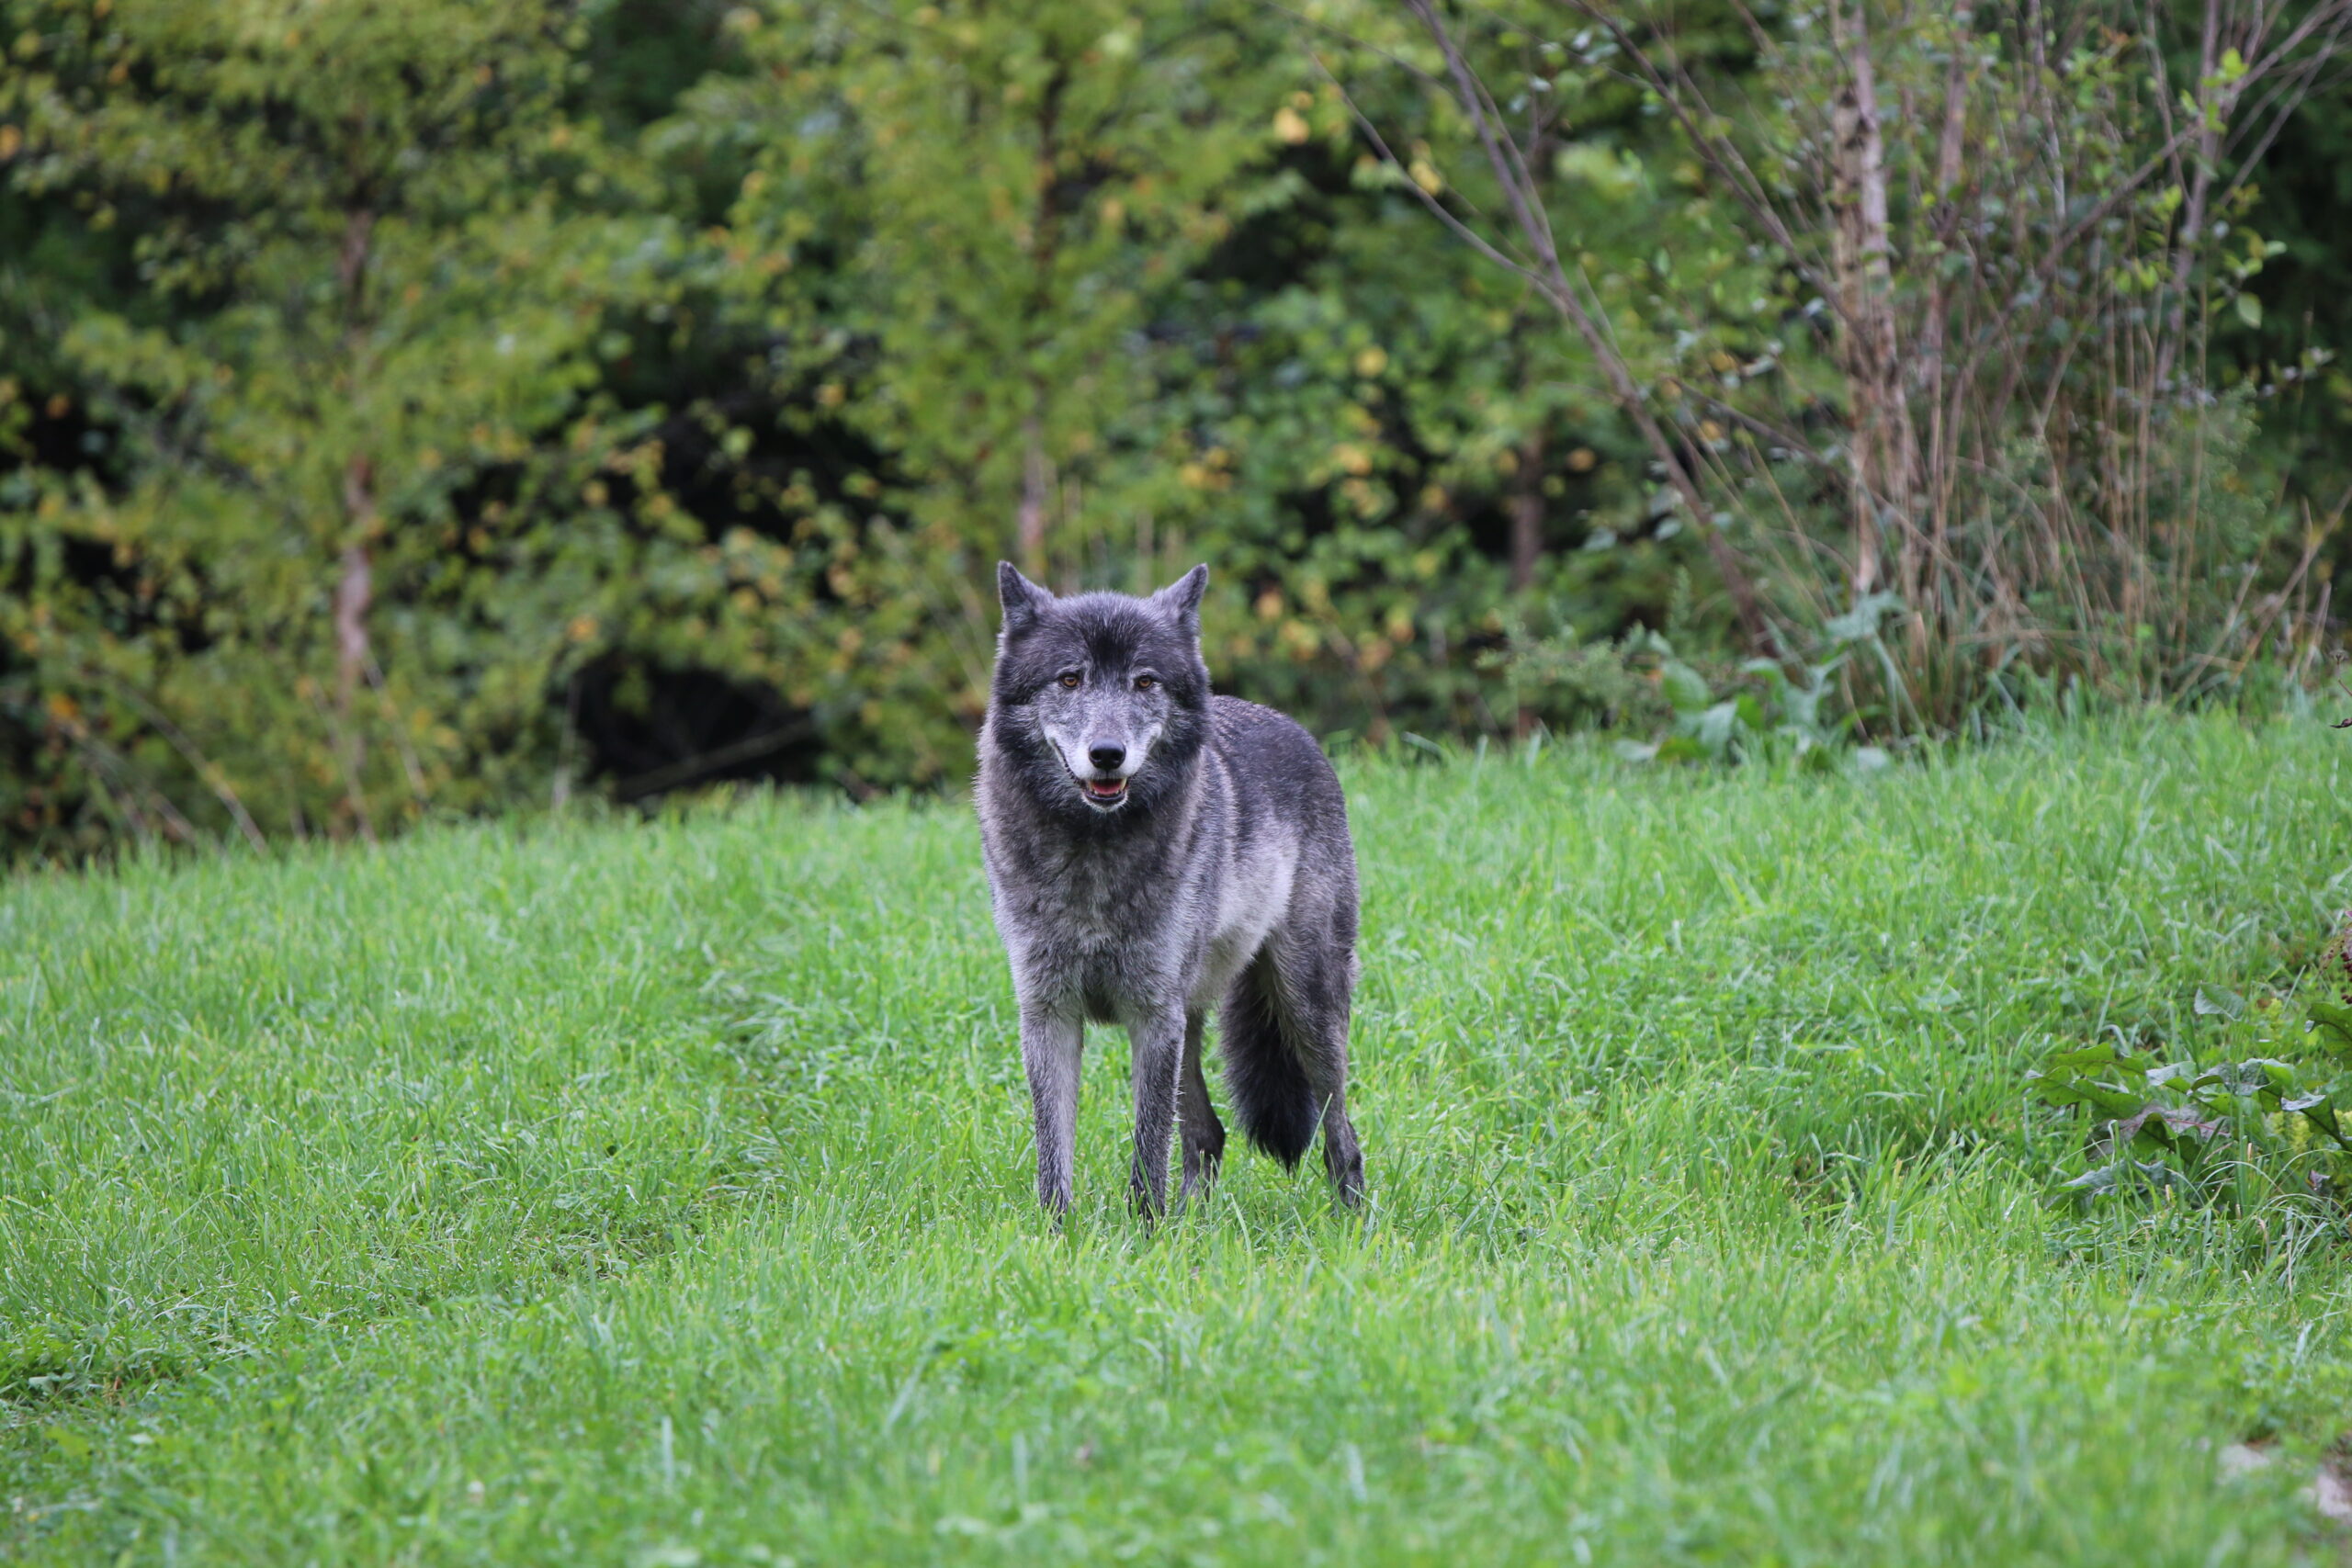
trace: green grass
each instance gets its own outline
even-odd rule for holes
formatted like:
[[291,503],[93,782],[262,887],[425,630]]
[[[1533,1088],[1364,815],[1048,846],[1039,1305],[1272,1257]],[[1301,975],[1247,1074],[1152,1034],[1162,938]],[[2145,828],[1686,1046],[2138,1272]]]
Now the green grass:
[[[1213,1202],[1149,1235],[1124,1212],[1124,1041],[1094,1031],[1070,1234],[1035,1214],[1011,999],[965,809],[760,801],[653,823],[432,829],[394,849],[0,884],[0,1553],[33,1562],[956,1562],[2052,1563],[2312,1561],[2340,1550],[2297,1490],[2352,1418],[2345,1233],[2249,1227],[2188,1207],[2075,1218],[2040,1201],[2075,1132],[2025,1102],[2021,1073],[2043,1051],[2115,1025],[2197,1048],[2196,987],[2290,985],[2352,894],[2352,751],[2320,725],[2186,721],[2077,728],[1854,779],[1636,772],[1592,751],[1349,772],[1367,900],[1355,1101],[1374,1194],[1363,1224],[1334,1215],[1314,1159],[1295,1177],[1238,1145]],[[2274,1436],[2290,1461],[2224,1481],[2217,1449]]]

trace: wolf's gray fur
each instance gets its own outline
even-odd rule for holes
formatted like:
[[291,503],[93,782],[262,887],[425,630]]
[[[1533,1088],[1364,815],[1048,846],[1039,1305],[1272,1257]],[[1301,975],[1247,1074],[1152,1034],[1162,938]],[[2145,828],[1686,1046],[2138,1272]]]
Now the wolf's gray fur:
[[1003,623],[979,754],[978,801],[996,922],[1011,959],[1035,1116],[1040,1201],[1058,1215],[1071,1201],[1073,1134],[1085,1023],[1118,1021],[1130,1034],[1136,1123],[1131,1180],[1134,1204],[1148,1215],[1163,1207],[1171,1131],[1182,1127],[1182,1198],[1215,1176],[1226,1134],[1209,1101],[1202,1064],[1204,1018],[1216,1005],[1228,1099],[1250,1141],[1294,1166],[1322,1126],[1327,1168],[1343,1202],[1354,1203],[1363,1184],[1362,1156],[1345,1106],[1349,1018],[1357,966],[1358,887],[1343,795],[1331,766],[1305,729],[1277,712],[1211,692],[1197,637],[1204,566],[1147,599],[1097,592],[1060,600],[1001,563]]

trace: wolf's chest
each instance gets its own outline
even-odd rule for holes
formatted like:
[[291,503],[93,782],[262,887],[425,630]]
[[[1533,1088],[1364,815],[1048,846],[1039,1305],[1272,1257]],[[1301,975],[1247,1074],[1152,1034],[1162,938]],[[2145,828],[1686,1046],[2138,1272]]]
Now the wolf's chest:
[[1089,1015],[1105,1019],[1165,991],[1196,964],[1212,916],[1212,902],[1197,886],[1110,863],[1083,861],[1042,874],[997,875],[994,885],[998,925],[1027,993],[1072,997]]
[[1020,928],[1026,943],[1076,955],[1117,953],[1167,940],[1171,921],[1180,922],[1183,905],[1200,901],[1184,897],[1184,890],[1148,876],[1125,874],[1116,868],[1082,865],[1054,875],[1009,879],[999,890],[999,908]]

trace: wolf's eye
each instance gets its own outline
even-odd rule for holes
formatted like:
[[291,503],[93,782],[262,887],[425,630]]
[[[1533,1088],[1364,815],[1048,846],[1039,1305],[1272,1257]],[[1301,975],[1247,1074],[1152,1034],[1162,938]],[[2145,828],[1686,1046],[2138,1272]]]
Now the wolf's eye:
[[1059,684],[1065,688],[1075,689],[1081,683],[1081,677],[1078,671],[1064,671],[1058,678]]
[[1158,685],[1159,682],[1155,676],[1145,674],[1135,678],[1134,686],[1136,691],[1149,691]]

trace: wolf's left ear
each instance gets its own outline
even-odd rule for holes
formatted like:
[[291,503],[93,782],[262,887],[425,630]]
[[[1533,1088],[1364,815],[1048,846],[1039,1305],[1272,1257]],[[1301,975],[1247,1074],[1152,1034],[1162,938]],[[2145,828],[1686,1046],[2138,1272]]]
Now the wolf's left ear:
[[1204,564],[1195,566],[1176,582],[1155,592],[1150,600],[1153,604],[1168,612],[1186,635],[1198,637],[1198,611],[1208,579],[1207,568]]
[[1002,612],[1002,630],[1008,636],[1025,629],[1053,599],[1048,591],[1031,581],[1010,562],[1001,560],[998,569],[998,581]]

